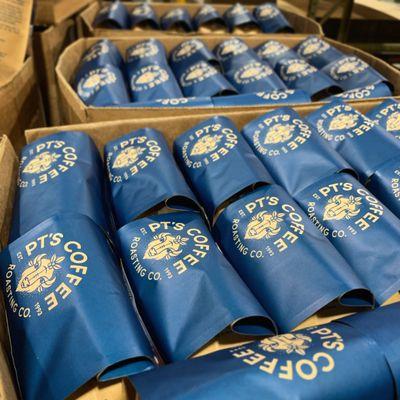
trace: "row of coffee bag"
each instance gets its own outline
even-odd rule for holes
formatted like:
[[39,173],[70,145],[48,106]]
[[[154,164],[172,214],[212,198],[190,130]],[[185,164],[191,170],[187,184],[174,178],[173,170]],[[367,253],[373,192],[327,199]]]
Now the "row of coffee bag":
[[130,13],[125,5],[119,1],[115,1],[100,10],[94,21],[94,26],[115,29],[156,29],[177,31],[181,32],[204,31],[212,33],[225,32],[261,32],[268,33],[293,32],[293,28],[287,20],[284,15],[275,5],[268,3],[256,7],[251,11],[246,7],[239,3],[237,3],[227,9],[222,16],[212,5],[203,5],[192,18],[188,11],[185,7],[176,8],[169,11],[162,15],[160,19],[151,5],[147,3],[136,5]]

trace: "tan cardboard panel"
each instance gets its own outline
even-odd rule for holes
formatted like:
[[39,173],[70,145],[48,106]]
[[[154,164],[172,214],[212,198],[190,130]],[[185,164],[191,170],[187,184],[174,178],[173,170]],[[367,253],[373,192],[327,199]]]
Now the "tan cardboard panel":
[[[80,60],[84,52],[100,38],[88,38],[79,40],[68,46],[59,58],[56,69],[62,104],[64,123],[72,123],[106,121],[122,119],[167,117],[183,115],[202,115],[210,113],[210,109],[190,108],[129,108],[107,107],[86,107],[70,84],[74,76]],[[400,72],[385,62],[361,50],[330,39],[324,39],[346,54],[356,55],[365,61],[386,77],[395,86],[395,96],[400,96]],[[118,38],[112,39],[123,55],[125,54],[126,48],[137,42],[143,41],[147,38],[136,36],[128,38]],[[237,106],[213,108],[211,112],[218,113],[228,111],[242,111],[262,109],[266,110],[276,108],[276,105],[244,107]],[[293,35],[289,36],[271,35],[267,38],[278,40],[291,47],[305,39],[307,35]],[[187,39],[187,37],[170,35],[158,37],[168,51]],[[215,36],[198,36],[199,39],[204,41],[211,50],[218,44],[232,35],[217,35]],[[267,41],[265,35],[243,36],[235,35],[245,41],[251,48]],[[383,99],[370,99],[361,101],[352,101],[351,103],[356,104],[360,103],[378,105]],[[314,102],[313,105],[322,105],[322,102]]]
[[[168,35],[175,33],[172,31],[146,30],[142,31],[136,30],[127,30],[93,28],[93,22],[97,14],[101,8],[98,3],[94,3],[81,13],[80,17],[84,26],[84,31],[87,36],[116,37],[124,37],[134,35]],[[294,29],[296,34],[310,34],[323,35],[322,27],[315,21],[305,16],[288,11],[288,7],[283,6],[282,10]],[[185,7],[188,11],[192,18],[202,6],[198,4],[184,3],[159,3],[155,2],[151,4],[158,17],[169,11],[179,7]],[[222,15],[232,4],[213,4],[214,8]],[[130,12],[140,2],[126,2],[125,5]],[[253,10],[254,6],[245,4],[247,2],[242,2],[249,10]],[[198,33],[187,33],[188,36],[200,34]],[[103,2],[104,6],[109,3]]]

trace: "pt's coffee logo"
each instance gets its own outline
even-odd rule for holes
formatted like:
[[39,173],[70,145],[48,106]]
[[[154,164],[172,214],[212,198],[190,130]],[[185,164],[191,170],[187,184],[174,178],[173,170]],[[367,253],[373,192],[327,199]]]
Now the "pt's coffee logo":
[[271,19],[276,17],[279,13],[278,9],[270,5],[266,4],[263,5],[257,8],[256,15],[257,19],[266,20]]
[[207,5],[207,4],[203,6],[198,13],[198,16],[202,16],[203,17],[209,14],[216,13],[216,12],[215,8],[210,5]]
[[113,183],[120,183],[129,179],[130,177],[135,175],[155,161],[157,160],[161,153],[161,148],[157,140],[150,138],[145,135],[140,135],[131,137],[116,144],[107,152],[106,161],[110,181]]
[[281,61],[280,74],[283,79],[288,82],[294,81],[300,78],[305,77],[313,73],[317,72],[317,69],[309,64],[305,60],[297,59],[289,59]]
[[344,239],[355,235],[372,227],[381,217],[384,213],[384,209],[381,203],[363,187],[354,187],[351,182],[339,181],[335,181],[325,186],[321,187],[312,194],[312,200],[308,201],[307,212],[309,217],[312,221],[323,234],[328,237]]
[[83,61],[85,62],[89,62],[96,59],[102,55],[107,54],[109,51],[109,47],[107,43],[103,41],[100,41],[90,48],[90,49],[87,54],[83,57]]
[[228,12],[229,16],[235,16],[240,15],[248,13],[247,12],[246,8],[241,5],[242,4],[236,3],[233,8],[231,8]]
[[343,114],[345,113],[337,115],[333,118],[329,124],[329,130],[339,130],[350,129],[356,126],[359,118],[357,114]]
[[335,369],[335,355],[345,349],[345,342],[339,331],[326,327],[313,327],[298,333],[281,335],[265,339],[258,343],[245,345],[229,350],[232,356],[254,369],[256,368],[262,374],[272,375],[279,379],[290,381],[301,379],[307,381],[311,381],[331,372]]
[[67,300],[86,277],[88,270],[88,257],[81,242],[73,240],[67,240],[61,232],[52,232],[44,234],[28,243],[16,254],[16,263],[8,265],[5,275],[6,298],[9,309],[18,317],[25,319],[33,317],[40,317],[62,305],[63,301]]
[[177,9],[172,10],[167,13],[164,17],[164,19],[182,18],[184,15],[184,13],[182,9],[181,8],[177,8]]
[[400,112],[395,112],[389,116],[387,120],[386,126],[386,130],[390,132],[396,131],[400,131]]
[[210,249],[209,239],[206,233],[199,228],[185,222],[167,221],[153,222],[140,228],[133,236],[130,246],[130,254],[131,266],[136,273],[138,279],[145,279],[151,281],[158,281],[171,279],[187,272],[194,267],[198,269],[201,265],[202,260],[206,258]]
[[190,168],[202,168],[225,157],[237,144],[238,138],[235,132],[230,128],[225,127],[219,123],[216,123],[205,126],[189,135],[182,148],[182,154],[185,164]]
[[236,71],[234,75],[234,78],[237,83],[245,85],[259,80],[264,79],[273,74],[273,72],[271,68],[258,62],[253,62],[243,66]]
[[225,60],[229,58],[243,53],[248,50],[248,46],[242,41],[236,38],[231,39],[227,40],[220,44],[217,50],[217,54],[220,59]]
[[153,43],[152,43],[148,41],[146,42],[140,43],[132,47],[128,50],[128,61],[137,59],[141,59],[145,57],[151,57],[156,55],[160,52],[159,51],[158,47]]
[[18,181],[18,185],[20,188],[33,187],[47,182],[57,177],[62,173],[64,173],[76,164],[77,158],[76,149],[65,142],[61,140],[51,140],[31,147],[28,152],[22,155],[20,165],[20,175]]
[[202,82],[207,79],[217,74],[218,74],[218,70],[204,61],[199,62],[194,64],[187,69],[180,79],[181,86],[186,87]]
[[297,242],[304,233],[304,227],[303,218],[301,214],[293,205],[284,203],[276,196],[263,196],[246,203],[243,207],[238,210],[236,215],[232,220],[231,230],[233,242],[239,252],[244,256],[252,258],[261,259],[267,257],[272,257],[286,250]]
[[261,120],[256,126],[252,135],[252,139],[255,149],[262,155],[270,157],[275,157],[295,150],[309,139],[312,133],[311,129],[308,124],[303,121],[288,114],[280,114]]
[[84,77],[79,80],[77,88],[78,93],[81,98],[86,100],[93,96],[96,93],[103,87],[113,84],[117,81],[117,77],[114,72],[113,72],[106,67],[102,67],[92,70],[83,76]]
[[312,341],[312,337],[302,334],[285,334],[265,339],[260,342],[259,347],[263,350],[270,353],[283,352],[287,354],[295,353],[303,356],[306,354],[306,350],[311,346]]
[[23,272],[18,283],[16,290],[18,292],[25,292],[30,293],[37,292],[41,293],[43,289],[49,288],[51,286],[55,283],[56,279],[54,275],[54,271],[61,268],[60,262],[64,261],[65,257],[58,257],[54,254],[49,258],[47,258],[47,254],[41,254],[28,262],[28,267]]
[[138,92],[152,89],[168,81],[169,79],[169,75],[167,71],[163,68],[158,65],[149,65],[141,68],[132,75],[131,80],[131,90]]
[[174,61],[178,61],[189,58],[199,50],[205,47],[204,46],[204,45],[201,41],[197,40],[191,40],[185,42],[178,46],[178,48],[173,52],[172,57]]
[[323,220],[339,220],[346,219],[348,220],[356,216],[360,213],[360,209],[362,202],[361,197],[355,197],[351,194],[349,197],[345,197],[342,195],[336,195],[329,199],[324,209]]
[[257,54],[262,58],[267,58],[270,56],[278,57],[280,55],[289,50],[289,48],[281,43],[280,42],[271,40],[271,41],[266,42],[262,47],[261,46],[257,52]]
[[148,15],[152,13],[152,10],[148,4],[142,4],[134,8],[133,12],[132,10],[132,15],[137,16],[143,16]]
[[374,126],[374,122],[371,120],[358,113],[348,105],[338,104],[324,111],[316,122],[316,127],[319,134],[328,141],[341,142],[347,139],[351,139],[363,135],[371,130]]
[[368,68],[368,64],[362,60],[356,57],[346,57],[341,59],[332,66],[330,70],[330,74],[332,78],[338,81],[345,80],[354,75],[358,74],[362,72]]
[[299,48],[299,52],[301,56],[308,57],[322,54],[330,48],[330,46],[328,43],[317,38],[310,38],[310,39],[304,42]]
[[181,254],[183,250],[180,247],[185,246],[189,239],[179,235],[173,236],[171,233],[165,232],[154,236],[154,238],[148,245],[143,258],[146,259],[151,259],[160,260],[164,259],[168,260]]
[[284,213],[278,213],[275,211],[269,213],[265,211],[261,211],[251,218],[250,222],[248,223],[247,228],[245,234],[245,239],[256,239],[254,240],[269,239],[277,234],[281,231],[280,223],[283,222]]

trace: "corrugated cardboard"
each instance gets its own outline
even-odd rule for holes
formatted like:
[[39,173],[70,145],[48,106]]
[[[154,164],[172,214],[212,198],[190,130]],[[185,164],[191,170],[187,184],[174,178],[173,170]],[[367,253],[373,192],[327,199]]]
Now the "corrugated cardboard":
[[[64,123],[72,123],[106,121],[122,119],[168,117],[182,115],[196,115],[209,113],[211,109],[189,108],[129,108],[107,107],[88,107],[81,101],[70,83],[73,78],[79,62],[84,52],[100,38],[87,38],[78,40],[64,50],[59,59],[56,69],[63,111]],[[355,48],[330,39],[325,39],[331,44],[346,54],[353,54],[359,56],[391,81],[395,88],[395,95],[400,97],[400,72],[383,61],[367,53]],[[146,39],[138,36],[127,38],[118,38],[112,39],[123,55],[128,46]],[[277,35],[272,35],[268,37],[277,40],[291,47],[305,39],[306,35],[287,36]],[[170,35],[157,38],[164,44],[167,52],[188,38]],[[206,43],[210,49],[224,40],[233,36],[227,35],[197,37]],[[265,35],[255,35],[253,36],[236,36],[244,39],[249,46],[254,47],[266,41]],[[268,107],[264,105],[256,107],[233,107],[213,108],[213,112],[245,110],[275,108],[274,104]],[[377,105],[381,100],[370,100],[358,101]],[[319,102],[314,104],[323,104]]]
[[40,86],[42,91],[47,123],[51,125],[57,125],[61,123],[59,103],[59,96],[55,72],[55,68],[58,58],[65,47],[77,39],[77,35],[75,23],[74,19],[67,19],[59,24],[46,27],[43,31],[39,27],[35,27],[33,38],[34,59]]
[[86,6],[94,0],[36,0],[35,8],[34,23],[35,25],[44,24],[46,25],[57,24],[69,18],[81,10]]
[[[120,37],[125,37],[133,35],[148,35],[153,36],[154,34],[161,35],[168,35],[173,34],[173,31],[151,30],[127,30],[94,28],[93,25],[94,20],[101,7],[98,3],[94,3],[83,11],[80,15],[85,36]],[[293,27],[296,34],[310,34],[323,35],[322,27],[315,21],[303,15],[300,15],[288,10],[283,6],[281,9],[286,17]],[[150,3],[159,18],[165,13],[176,8],[185,6],[191,16],[194,16],[201,7],[201,4],[165,3],[156,3]],[[221,15],[233,4],[213,4],[213,6]],[[126,2],[125,5],[130,12],[139,2]],[[251,11],[255,6],[248,5],[242,2]],[[189,33],[186,35],[197,35],[200,33]],[[102,2],[104,6],[108,2]]]

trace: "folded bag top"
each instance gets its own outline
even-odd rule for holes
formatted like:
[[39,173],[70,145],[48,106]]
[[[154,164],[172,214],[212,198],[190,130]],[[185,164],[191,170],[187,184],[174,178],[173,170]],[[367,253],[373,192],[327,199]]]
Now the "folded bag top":
[[295,31],[281,11],[274,4],[266,3],[261,5],[254,8],[253,13],[256,21],[261,28],[264,33],[271,33],[286,32],[291,33]]
[[88,216],[97,224],[105,230],[109,232],[109,213],[104,196],[104,185],[102,161],[99,153],[93,141],[87,134],[77,131],[65,131],[43,137],[24,147],[21,153],[20,162],[20,168],[14,207],[10,239],[14,240],[54,214],[62,212],[76,212]]
[[193,18],[193,24],[196,30],[199,30],[201,27],[211,23],[216,23],[222,26],[226,23],[220,14],[213,6],[209,4],[204,4],[199,10]]
[[193,26],[191,22],[191,18],[189,13],[186,8],[180,7],[166,12],[161,18],[160,24],[163,30],[182,30],[186,32],[193,31]]
[[299,56],[303,57],[305,59],[312,65],[318,68],[321,68],[330,63],[344,56],[344,54],[324,40],[314,35],[310,35],[305,39],[295,46],[293,50],[297,52]]
[[387,99],[379,105],[368,112],[366,116],[371,119],[380,126],[392,135],[397,139],[400,139],[400,103],[394,99]]
[[[388,363],[378,343],[370,336],[362,334],[354,327],[335,322],[326,325],[309,328],[220,351],[202,357],[173,364],[148,373],[135,376],[131,379],[142,400],[174,399],[187,400],[224,400],[228,398],[255,399],[283,399],[334,400],[374,399],[391,400],[395,398],[395,388]],[[386,331],[391,329],[391,325],[387,323],[377,328]],[[399,328],[392,332],[399,337]],[[375,311],[369,313],[373,320]],[[397,314],[393,314],[393,318],[397,318]]]
[[140,27],[144,25],[149,26],[153,29],[159,29],[158,18],[153,8],[150,4],[146,3],[136,5],[131,12],[131,26],[132,28],[136,27]]
[[336,99],[320,108],[307,116],[307,120],[315,126],[319,134],[325,139],[350,163],[360,176],[361,181],[364,183],[386,162],[392,159],[400,156],[400,142],[393,136],[371,120],[340,99]]
[[245,26],[258,27],[257,23],[251,12],[244,6],[240,3],[236,3],[230,7],[225,11],[223,16],[228,27],[231,32],[233,32],[235,28]]
[[160,132],[146,127],[132,132],[106,144],[104,150],[104,158],[108,173],[108,182],[110,186],[111,200],[118,227],[122,226],[155,207],[166,206],[171,208],[200,210],[200,208],[195,197],[189,188],[173,157],[163,136]]
[[136,296],[139,309],[160,353],[166,362],[175,362],[189,357],[227,328],[238,334],[261,336],[273,335],[276,327],[267,314],[219,250],[199,213],[185,211],[156,215],[136,220],[122,227],[117,233],[118,241],[127,276]]
[[371,307],[374,303],[373,297],[343,258],[335,249],[330,242],[319,233],[317,229],[291,197],[280,187],[274,184],[258,188],[227,206],[219,216],[214,227],[215,237],[229,260],[247,285],[277,324],[279,332],[289,332],[312,315],[336,299],[341,305]]
[[131,19],[128,11],[126,7],[122,2],[118,1],[114,1],[113,3],[102,8],[97,15],[93,23],[93,27],[98,27],[114,29],[131,29]]
[[269,40],[254,49],[257,54],[262,60],[266,61],[274,68],[280,59],[298,58],[298,56],[295,51],[294,51],[287,46],[280,42],[276,40]]
[[66,213],[54,216],[46,220],[9,245],[0,255],[2,289],[7,298],[6,308],[11,340],[13,358],[22,395],[26,400],[64,398],[93,378],[104,381],[127,376],[152,368],[155,363],[155,355],[143,329],[130,295],[125,285],[119,264],[104,233],[92,220],[83,215]]
[[250,122],[242,130],[243,136],[277,183],[283,186],[292,196],[324,177],[343,171],[349,172],[356,175],[348,163],[321,138],[314,127],[301,118],[297,112],[290,108],[284,107],[269,112]]
[[202,203],[209,218],[212,222],[218,208],[229,199],[247,189],[252,188],[256,185],[270,183],[272,179],[261,163],[254,154],[231,120],[225,117],[216,116],[202,122],[179,136],[174,143],[174,156],[197,197]]
[[161,64],[163,63],[167,64],[167,58],[165,49],[163,44],[159,40],[155,39],[149,39],[140,42],[128,47],[126,50],[126,62],[132,66],[138,68],[144,65],[155,63]]

